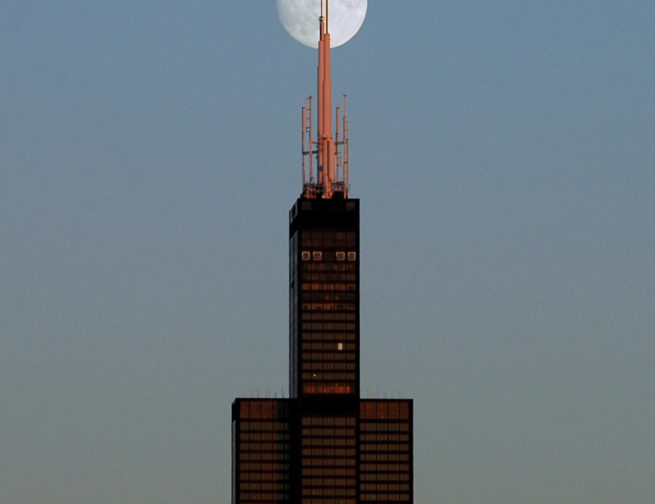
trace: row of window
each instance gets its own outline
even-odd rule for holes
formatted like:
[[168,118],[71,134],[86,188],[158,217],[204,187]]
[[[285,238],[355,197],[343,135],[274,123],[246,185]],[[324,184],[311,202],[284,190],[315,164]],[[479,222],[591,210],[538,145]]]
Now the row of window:
[[345,273],[341,272],[336,273],[332,272],[303,271],[301,275],[301,282],[354,282],[357,280],[356,273],[352,272]]
[[240,427],[241,431],[263,431],[284,432],[288,432],[289,428],[289,424],[285,422],[272,421],[270,422],[246,421],[242,421]]
[[[356,235],[354,231],[338,230],[312,229],[305,229],[300,232],[302,242],[309,239],[319,239],[324,240],[332,237],[338,240],[346,240],[355,239]],[[302,210],[310,210],[312,201],[302,201]],[[354,201],[346,201],[346,210],[355,210]]]
[[301,289],[304,291],[324,291],[328,292],[335,291],[346,291],[355,292],[357,287],[355,282],[303,282],[301,285]]
[[302,321],[355,321],[357,316],[354,310],[350,312],[307,312],[303,311],[301,316]]
[[324,447],[354,447],[356,444],[354,436],[350,437],[310,437],[303,435],[302,446],[315,447],[321,446]]
[[324,487],[328,486],[333,487],[340,487],[344,488],[351,487],[356,487],[357,483],[356,478],[303,478],[302,483],[302,487]]
[[303,361],[300,368],[303,370],[330,371],[340,371],[355,370],[357,365],[353,362],[326,362],[322,361],[309,362]]
[[360,415],[362,419],[408,419],[410,412],[410,401],[405,400],[397,401],[379,401],[371,400],[369,401],[363,401],[360,405]]
[[281,462],[247,462],[239,464],[242,474],[250,474],[254,476],[250,479],[255,479],[255,474],[260,474],[262,478],[266,475],[276,473],[286,474],[289,470],[289,464]]
[[409,431],[409,425],[406,423],[399,423],[391,421],[387,423],[377,422],[366,422],[362,421],[360,427],[362,431],[394,432],[400,431],[401,432],[405,432]]
[[344,273],[352,273],[357,271],[357,262],[320,262],[302,262],[300,265],[300,270],[302,273],[309,272]]
[[262,493],[257,493],[241,492],[239,502],[244,504],[248,502],[269,503],[288,502],[289,496],[287,493],[272,492]]
[[308,350],[315,350],[332,351],[337,350],[342,351],[355,351],[357,346],[353,343],[345,343],[338,341],[332,341],[328,343],[317,342],[319,343],[312,342],[308,343],[303,342],[303,349]]
[[312,381],[316,381],[320,380],[322,383],[331,382],[339,383],[342,382],[350,382],[355,381],[356,377],[354,372],[340,372],[336,373],[330,372],[315,373],[307,372],[303,372],[301,375],[302,380],[307,382]]
[[341,351],[335,352],[326,351],[322,352],[301,352],[301,359],[304,361],[350,361],[355,361],[356,357],[356,353],[354,352]]
[[239,410],[240,417],[243,419],[249,418],[266,419],[274,419],[288,416],[288,403],[283,401],[260,399],[255,400],[244,400],[240,401]]
[[368,453],[361,453],[360,456],[361,461],[366,462],[380,461],[381,462],[387,461],[392,462],[402,462],[409,461],[409,453],[384,453],[370,452]]
[[[327,437],[323,436],[317,437],[313,437],[303,436],[302,443],[302,447],[342,447],[355,446],[355,441],[354,437]],[[289,448],[289,442],[277,442],[273,443],[267,442],[241,442],[240,447],[242,452],[252,451],[265,452],[274,452],[287,451]],[[378,443],[362,443],[360,449],[363,454],[371,452],[373,453],[388,452],[408,452],[410,449],[409,445],[405,443],[400,444]]]
[[350,302],[306,302],[302,303],[301,307],[303,312],[312,311],[355,311],[356,307],[354,300]]
[[334,426],[338,427],[343,426],[354,426],[356,422],[354,417],[332,416],[322,417],[324,416],[307,416],[302,418],[302,426],[320,426],[327,427]]
[[408,475],[409,471],[409,463],[365,463],[360,466],[362,473],[362,479],[365,479],[364,472],[370,472],[377,479],[381,477],[382,473],[399,474],[402,476],[403,474]]
[[357,301],[357,294],[350,292],[317,292],[305,291],[301,293],[300,298],[302,302],[340,302],[353,303]]
[[347,384],[337,383],[331,383],[309,384],[305,383],[307,384],[303,384],[303,392],[306,394],[339,395],[351,394],[352,390],[352,386]]
[[357,251],[347,251],[339,250],[335,251],[325,250],[303,250],[301,253],[301,261],[335,261],[341,262],[345,261],[352,262],[357,260]]
[[324,439],[330,437],[350,437],[354,436],[355,430],[352,428],[328,428],[314,427],[310,428],[306,427],[303,427],[302,432],[302,436],[305,437],[317,436]]
[[[288,480],[289,463],[242,462],[240,466],[240,480],[245,481],[272,481],[283,482]],[[366,463],[360,465],[362,472],[359,477],[363,481],[383,482],[388,481],[410,481],[409,464],[397,463]],[[325,477],[329,476],[344,477],[354,477],[356,473],[356,467],[309,467],[305,463],[307,467],[303,467],[302,472],[303,476],[315,476]]]
[[362,484],[360,488],[363,491],[376,492],[409,492],[410,489],[409,484],[376,484],[372,483],[370,484]]
[[302,325],[303,331],[325,331],[323,332],[332,331],[356,331],[356,323],[343,323],[335,322],[337,323],[322,322],[304,322]]
[[284,464],[279,464],[280,467],[274,467],[275,471],[263,472],[245,470],[243,466],[250,465],[256,465],[253,463],[244,463],[241,468],[240,477],[239,475],[241,481],[267,481],[271,482],[282,483],[288,480],[288,463],[285,468],[281,467]]
[[360,497],[361,501],[370,501],[378,503],[376,504],[381,504],[397,502],[406,502],[410,500],[410,494],[408,493],[383,494],[377,493],[362,493]]
[[289,433],[282,433],[280,434],[272,432],[258,432],[254,433],[248,432],[241,432],[239,436],[241,441],[289,441]]
[[406,443],[399,444],[379,443],[362,443],[359,449],[363,452],[405,452],[409,451],[409,445]]
[[264,442],[244,442],[240,444],[241,451],[252,451],[254,450],[264,452],[272,452],[287,451],[289,448],[289,443],[287,442],[272,443]]
[[[341,487],[354,487],[357,481],[354,479],[355,469],[340,468],[336,469],[314,468],[303,468],[303,486],[308,487],[324,487],[328,486]],[[403,474],[374,474],[361,476],[362,481],[370,481],[361,485],[362,490],[369,491],[379,491],[383,492],[394,491],[410,491],[409,478],[409,473]],[[259,483],[247,482],[240,483],[241,490],[255,490],[266,491],[285,490],[289,488],[288,482],[284,481],[279,481],[275,482],[263,482]],[[330,471],[334,472],[337,471],[345,472],[350,471],[350,478],[308,478],[309,474],[324,475]],[[399,483],[385,483],[394,481]]]
[[355,457],[355,448],[337,448],[315,447],[302,447],[302,457]]
[[355,504],[355,498],[339,498],[337,501],[333,498],[323,498],[317,497],[313,498],[303,497],[302,500],[302,504]]
[[302,458],[302,466],[309,466],[332,467],[343,467],[356,466],[356,461],[352,458],[329,458]]
[[301,231],[300,236],[300,240],[301,244],[309,246],[315,246],[335,244],[346,244],[351,243],[351,246],[355,246],[356,240],[356,233],[353,231],[339,231],[319,229],[306,229]]
[[356,341],[356,334],[354,331],[349,333],[341,332],[314,332],[304,331],[301,336],[302,341],[304,346],[305,342],[320,341],[328,341],[336,343],[346,341]]
[[260,483],[256,482],[251,482],[249,483],[241,483],[239,488],[243,491],[262,491],[266,492],[277,491],[289,491],[289,483],[264,482]]
[[239,455],[239,461],[249,461],[253,462],[256,461],[289,461],[289,454],[281,452],[264,452],[256,451],[254,452],[241,452]]
[[360,438],[362,442],[383,442],[387,441],[408,442],[409,440],[409,434],[377,434],[361,434]]
[[[363,472],[360,476],[361,481],[374,481],[378,482],[391,481],[393,482],[398,481],[410,481],[410,475],[407,468],[406,472],[400,472],[400,470],[395,471],[391,472],[386,472],[378,471],[370,473]],[[362,466],[376,466],[376,464],[365,464]],[[388,467],[391,465],[381,465],[384,467]],[[393,465],[398,466],[398,463]]]
[[308,488],[304,487],[302,489],[302,496],[324,496],[329,497],[352,496],[356,496],[357,492],[356,488],[336,488],[326,487],[320,488],[312,487]]
[[356,469],[352,467],[348,468],[338,468],[304,467],[302,470],[303,477],[312,476],[321,476],[354,477],[356,476]]

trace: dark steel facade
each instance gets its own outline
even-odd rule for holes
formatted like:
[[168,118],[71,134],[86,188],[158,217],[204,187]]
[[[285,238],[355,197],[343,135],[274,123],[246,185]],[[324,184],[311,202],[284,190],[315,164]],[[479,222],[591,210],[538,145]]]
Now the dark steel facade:
[[299,199],[290,211],[289,255],[290,267],[289,289],[290,295],[290,394],[293,399],[317,396],[359,397],[359,199]]
[[232,408],[232,504],[306,504],[413,503],[413,404],[411,399],[360,399],[359,250],[359,200],[335,197],[331,199],[299,198],[290,211],[289,283],[290,301],[289,367],[290,399],[235,399]]

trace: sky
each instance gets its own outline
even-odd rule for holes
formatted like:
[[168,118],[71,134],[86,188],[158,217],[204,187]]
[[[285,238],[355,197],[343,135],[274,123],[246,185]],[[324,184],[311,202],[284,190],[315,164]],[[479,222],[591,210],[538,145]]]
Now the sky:
[[[362,31],[332,54],[334,96],[348,93],[351,197],[361,198],[361,313],[362,389],[364,397],[413,397],[415,419],[415,504],[646,504],[655,502],[655,104],[655,5],[651,0],[435,1],[371,0]],[[315,90],[316,52],[292,40],[279,23],[274,0],[8,1],[0,3],[0,500],[4,504],[197,504],[230,502],[230,404],[235,397],[285,396],[288,392],[288,210],[301,192],[300,107]]]

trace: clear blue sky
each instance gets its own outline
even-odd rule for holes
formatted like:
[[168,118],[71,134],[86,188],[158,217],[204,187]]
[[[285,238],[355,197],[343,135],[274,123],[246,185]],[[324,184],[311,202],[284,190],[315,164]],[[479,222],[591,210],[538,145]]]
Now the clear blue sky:
[[[361,33],[333,54],[335,96],[349,93],[352,195],[362,200],[362,387],[364,395],[415,398],[415,487],[417,504],[643,504],[655,503],[655,249],[655,5],[651,0],[503,1],[438,1],[372,0]],[[0,5],[0,497],[2,504],[227,504],[230,499],[230,404],[234,397],[287,393],[287,212],[300,191],[300,105],[314,90],[315,52],[292,40],[278,22],[274,0],[8,1]]]

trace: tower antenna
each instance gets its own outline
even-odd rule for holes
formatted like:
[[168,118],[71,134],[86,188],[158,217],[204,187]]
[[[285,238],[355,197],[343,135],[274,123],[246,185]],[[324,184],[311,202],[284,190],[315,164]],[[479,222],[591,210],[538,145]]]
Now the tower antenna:
[[[329,0],[321,0],[319,23],[318,62],[317,75],[317,136],[314,142],[312,136],[312,102],[308,100],[302,110],[303,197],[330,199],[334,197],[348,198],[347,175],[348,171],[347,124],[345,113],[345,99],[344,97],[343,119],[337,107],[337,122],[343,121],[342,125],[337,124],[336,139],[332,136],[332,95],[329,20]],[[316,154],[316,178],[314,179],[311,157]],[[310,157],[307,164],[305,157]]]

